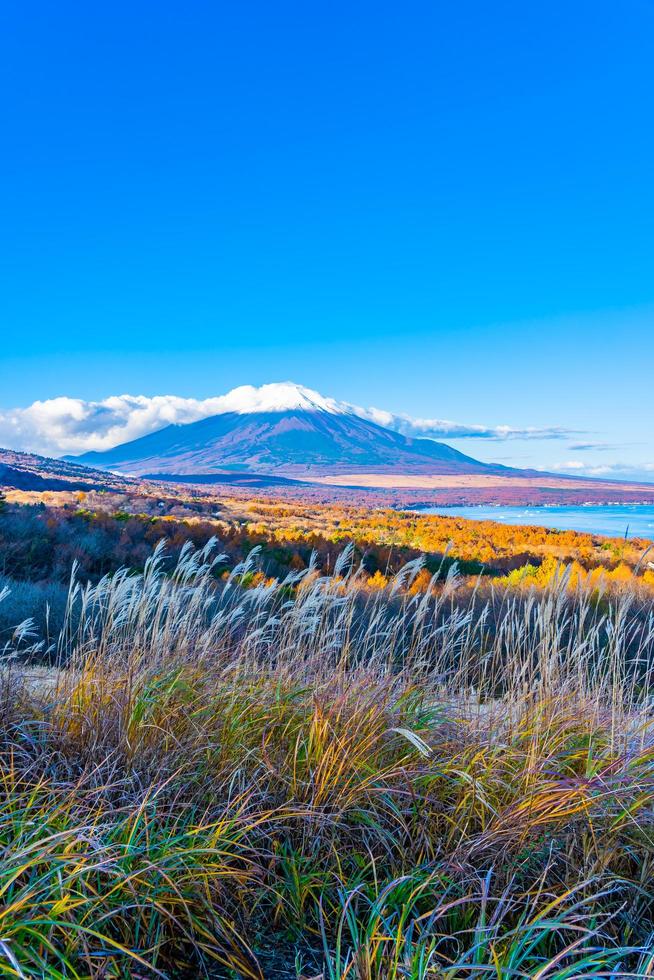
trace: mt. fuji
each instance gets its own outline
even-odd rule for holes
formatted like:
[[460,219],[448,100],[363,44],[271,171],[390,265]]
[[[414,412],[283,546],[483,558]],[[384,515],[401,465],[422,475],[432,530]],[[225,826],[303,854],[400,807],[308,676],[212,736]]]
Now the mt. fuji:
[[244,386],[234,389],[219,400],[222,412],[195,422],[169,425],[153,433],[103,452],[90,452],[75,458],[75,462],[127,474],[208,475],[228,471],[246,471],[306,478],[328,474],[366,473],[443,474],[487,474],[512,472],[503,467],[484,464],[432,439],[407,437],[359,414],[361,410],[294,383],[287,382],[256,387]]

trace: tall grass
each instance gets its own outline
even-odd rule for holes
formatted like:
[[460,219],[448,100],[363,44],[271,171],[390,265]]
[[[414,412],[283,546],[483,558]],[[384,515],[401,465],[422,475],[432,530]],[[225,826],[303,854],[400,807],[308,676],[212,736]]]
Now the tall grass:
[[172,573],[158,548],[140,576],[124,570],[91,587],[71,582],[65,626],[58,640],[40,653],[50,668],[7,658],[0,691],[0,975],[18,977],[317,977],[333,980],[399,980],[403,978],[646,976],[653,974],[654,742],[652,731],[653,607],[636,593],[571,588],[564,573],[545,590],[458,588],[455,568],[424,595],[408,589],[421,564],[412,562],[383,592],[368,590],[347,549],[329,578],[310,571],[248,589],[256,554],[220,583],[213,574],[221,559],[213,542],[202,551],[185,550]]

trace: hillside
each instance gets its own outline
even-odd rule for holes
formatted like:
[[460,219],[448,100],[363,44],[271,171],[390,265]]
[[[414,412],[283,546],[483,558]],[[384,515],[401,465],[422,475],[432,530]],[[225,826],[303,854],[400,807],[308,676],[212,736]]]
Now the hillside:
[[77,463],[134,475],[203,475],[234,471],[246,471],[298,478],[306,478],[362,472],[382,474],[401,473],[419,475],[497,474],[511,471],[501,466],[484,464],[442,443],[426,438],[411,438],[362,417],[335,402],[295,385],[276,385],[276,401],[244,405],[239,411],[229,411],[186,424],[175,424],[104,452],[90,452],[74,459]]
[[124,477],[103,471],[90,469],[65,460],[50,458],[31,453],[26,453],[0,448],[0,487],[11,488],[24,491],[91,490],[125,489],[130,485],[130,481]]

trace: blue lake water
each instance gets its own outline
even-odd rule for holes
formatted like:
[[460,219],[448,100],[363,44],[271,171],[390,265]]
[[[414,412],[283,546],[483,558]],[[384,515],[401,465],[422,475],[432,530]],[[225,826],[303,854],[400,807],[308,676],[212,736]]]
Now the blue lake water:
[[603,506],[589,505],[585,506],[464,506],[420,508],[420,513],[439,514],[452,517],[456,516],[478,520],[490,520],[507,524],[522,525],[537,525],[558,529],[621,537],[654,539],[654,505],[619,505]]

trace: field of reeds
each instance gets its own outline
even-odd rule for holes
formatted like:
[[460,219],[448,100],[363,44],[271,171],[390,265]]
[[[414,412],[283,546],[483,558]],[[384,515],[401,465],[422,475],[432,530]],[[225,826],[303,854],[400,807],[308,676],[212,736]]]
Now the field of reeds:
[[0,976],[22,978],[234,977],[345,980],[654,976],[654,606],[645,595],[570,584],[564,570],[543,589],[457,589],[456,566],[448,565],[447,581],[417,594],[409,587],[421,564],[411,563],[382,590],[367,590],[347,548],[328,577],[304,571],[248,589],[257,555],[219,581],[217,546],[212,542],[200,552],[186,547],[173,570],[159,548],[139,575],[124,569],[89,587],[72,582],[63,632],[39,647],[26,623],[6,638],[0,695]]

